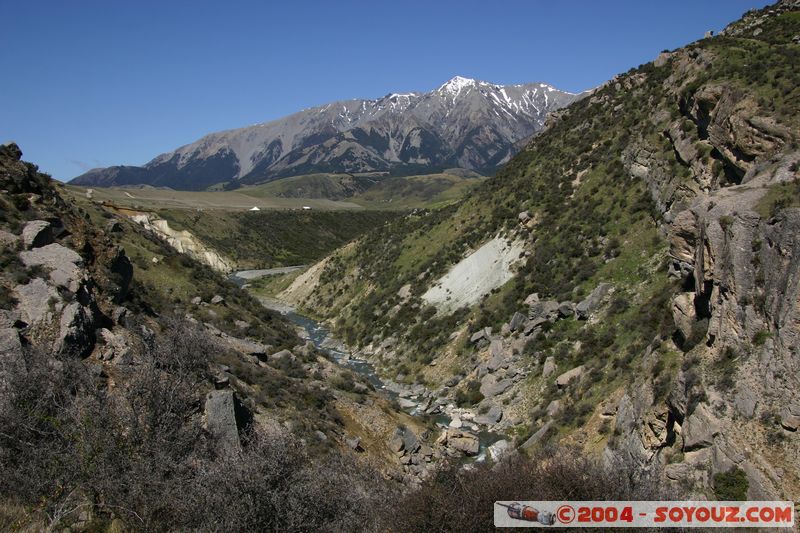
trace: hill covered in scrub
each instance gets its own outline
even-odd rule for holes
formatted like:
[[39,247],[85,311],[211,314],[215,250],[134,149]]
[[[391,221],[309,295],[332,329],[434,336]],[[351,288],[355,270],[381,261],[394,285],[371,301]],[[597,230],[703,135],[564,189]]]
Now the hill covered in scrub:
[[550,442],[572,443],[590,452],[633,460],[643,469],[658,468],[671,483],[711,497],[728,476],[745,480],[739,485],[750,499],[799,498],[799,381],[798,267],[800,94],[800,3],[785,1],[747,14],[718,35],[660,55],[652,62],[629,70],[553,116],[527,147],[464,201],[437,211],[421,210],[394,221],[342,249],[296,278],[280,296],[335,324],[336,332],[391,378],[429,391],[428,413],[442,412],[514,438],[515,445],[531,451]]
[[[363,520],[363,489],[368,482],[390,476],[380,447],[367,446],[368,435],[403,424],[418,431],[418,423],[396,410],[366,382],[299,337],[295,327],[205,265],[176,252],[156,234],[96,203],[65,201],[63,187],[21,159],[21,150],[14,144],[0,146],[0,417],[0,466],[0,530],[66,528],[77,530],[117,529],[146,531],[189,527],[207,530],[267,528],[298,531],[314,524],[344,530]],[[358,459],[345,442],[364,435],[365,458]],[[385,497],[398,489],[388,482],[374,484],[373,497]],[[305,512],[300,523],[292,509],[317,505],[327,502],[317,516]],[[354,492],[348,496],[338,484],[347,479]]]

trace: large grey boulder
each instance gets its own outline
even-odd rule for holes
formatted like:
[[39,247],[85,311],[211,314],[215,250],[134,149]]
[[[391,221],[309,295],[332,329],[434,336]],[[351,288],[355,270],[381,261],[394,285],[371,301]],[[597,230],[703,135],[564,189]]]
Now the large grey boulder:
[[100,331],[100,336],[103,340],[105,346],[100,354],[100,360],[112,361],[116,364],[131,364],[133,360],[131,349],[125,336],[120,333],[115,333],[103,327]]
[[480,389],[481,394],[486,398],[491,398],[503,393],[511,387],[514,383],[509,379],[504,379],[500,380],[493,374],[489,374],[482,379]]
[[575,314],[575,304],[569,301],[559,303],[558,313],[561,318],[567,318]]
[[576,305],[575,311],[579,319],[588,319],[593,312],[599,308],[605,298],[612,289],[612,285],[608,283],[600,283],[585,299]]
[[545,378],[551,375],[556,369],[555,358],[552,356],[548,356],[543,364],[542,377]]
[[22,348],[18,332],[15,328],[4,328],[0,330],[0,356],[3,356],[7,354],[20,354]]
[[20,319],[19,313],[15,310],[8,310],[0,309],[0,329],[13,328],[17,323]]
[[26,223],[21,234],[23,245],[26,249],[38,248],[53,243],[53,234],[51,225],[49,222],[41,220],[34,220]]
[[447,430],[446,442],[449,447],[457,450],[467,455],[473,456],[479,454],[480,445],[478,437],[471,433],[457,429],[451,429],[453,428]]
[[785,429],[791,431],[797,431],[800,427],[800,404],[793,404],[786,407],[781,414],[781,426]]
[[513,451],[513,447],[512,443],[507,440],[502,439],[490,445],[487,449],[487,454],[492,460],[496,462],[500,460],[504,456],[512,452]]
[[697,319],[696,311],[694,303],[694,293],[688,293],[684,292],[679,294],[673,299],[672,306],[673,321],[684,339],[688,339],[693,336],[694,326]]
[[205,405],[206,427],[215,439],[217,445],[222,452],[229,453],[237,452],[241,448],[235,415],[234,394],[232,390],[214,390],[207,395]]
[[560,305],[558,302],[550,300],[546,300],[542,301],[538,301],[533,303],[530,307],[528,318],[532,320],[540,319],[545,321],[552,320],[558,317],[558,313]]
[[474,418],[474,421],[479,424],[488,425],[492,425],[497,423],[501,420],[503,415],[503,408],[497,405],[492,405],[485,414],[479,415]]
[[53,311],[59,311],[61,308],[61,299],[57,291],[40,278],[34,278],[26,284],[17,286],[13,291],[18,303],[17,308],[20,314],[20,319],[30,326],[51,321],[53,315]]
[[484,340],[488,341],[491,336],[492,328],[487,327],[478,331],[471,335],[470,342],[477,343]]
[[504,349],[502,340],[497,339],[491,341],[490,350],[491,358],[486,362],[485,366],[489,371],[493,372],[505,365],[507,358],[507,354]]
[[714,445],[714,437],[720,433],[720,429],[718,421],[709,411],[704,404],[700,404],[695,409],[686,419],[682,427],[683,447],[684,451],[688,451],[700,448],[706,448]]
[[519,312],[515,312],[510,321],[509,324],[511,331],[522,331],[527,321],[527,317],[523,314]]
[[564,387],[570,383],[571,381],[579,378],[583,375],[585,366],[581,365],[563,373],[556,378],[556,384],[559,388]]
[[538,430],[527,440],[521,446],[522,449],[529,449],[533,447],[542,441],[547,434],[547,433],[553,425],[555,423],[551,420],[546,423]]
[[81,256],[74,251],[59,244],[51,244],[20,253],[20,258],[27,267],[38,266],[44,267],[50,271],[50,279],[57,286],[65,288],[74,293],[78,291],[83,279],[82,267],[83,263]]
[[734,396],[734,407],[739,414],[747,418],[751,418],[754,416],[758,400],[757,396],[755,394],[746,384],[742,383],[739,386]]

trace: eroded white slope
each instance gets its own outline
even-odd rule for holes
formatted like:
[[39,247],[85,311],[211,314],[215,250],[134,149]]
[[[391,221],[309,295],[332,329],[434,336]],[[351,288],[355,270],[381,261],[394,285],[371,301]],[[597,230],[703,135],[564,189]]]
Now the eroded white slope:
[[506,239],[498,236],[486,243],[455,265],[422,296],[423,301],[436,307],[442,311],[451,311],[477,303],[494,289],[503,285],[514,276],[513,266],[520,261],[524,249],[522,243],[518,241],[510,242]]

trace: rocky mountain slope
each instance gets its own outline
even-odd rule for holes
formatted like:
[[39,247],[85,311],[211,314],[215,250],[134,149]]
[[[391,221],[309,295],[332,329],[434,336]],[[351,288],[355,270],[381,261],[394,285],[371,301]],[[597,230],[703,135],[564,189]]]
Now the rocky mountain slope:
[[427,390],[428,414],[443,412],[508,436],[517,446],[531,451],[549,442],[573,443],[594,454],[635,461],[642,471],[657,470],[665,481],[704,497],[799,500],[800,409],[795,392],[800,384],[800,290],[798,269],[800,97],[800,1],[788,0],[748,13],[717,36],[700,40],[614,78],[588,97],[551,116],[544,131],[464,202],[438,211],[418,211],[365,236],[296,278],[280,296],[333,323],[338,333],[394,380]]
[[540,130],[547,114],[575,100],[578,96],[542,83],[503,86],[455,76],[437,89],[428,93],[390,94],[376,100],[347,100],[309,109],[274,121],[208,135],[191,144],[158,156],[142,167],[120,166],[92,170],[72,180],[73,184],[99,186],[146,184],[199,191],[218,182],[259,183],[282,177],[321,172],[358,173],[377,171],[407,174],[428,173],[451,167],[491,171],[508,160],[516,151],[515,144]]
[[[403,476],[385,442],[399,426],[424,435],[423,424],[393,407],[367,380],[335,362],[301,337],[293,326],[201,262],[175,251],[174,235],[139,225],[122,211],[85,198],[67,197],[64,187],[21,159],[21,150],[14,144],[0,146],[0,426],[0,466],[0,530],[71,528],[75,530],[165,530],[178,526],[201,530],[248,529],[302,530],[340,522],[336,529],[347,530],[369,519],[360,508],[372,497],[398,487],[374,481]],[[326,500],[325,510],[298,518],[289,509],[308,507]],[[354,491],[348,496],[337,485],[348,478]],[[364,496],[367,479],[375,491]]]

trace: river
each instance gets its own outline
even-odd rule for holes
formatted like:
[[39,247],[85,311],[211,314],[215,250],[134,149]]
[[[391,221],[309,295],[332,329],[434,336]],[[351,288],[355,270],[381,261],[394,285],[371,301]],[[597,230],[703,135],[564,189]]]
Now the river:
[[[278,312],[305,332],[305,336],[319,349],[330,355],[336,363],[349,368],[365,378],[376,390],[390,399],[397,401],[403,411],[413,416],[420,416],[420,402],[425,400],[417,394],[413,394],[401,385],[385,383],[378,375],[374,367],[369,361],[353,357],[343,344],[331,336],[329,330],[323,325],[315,320],[300,314],[291,306],[277,299],[264,297],[258,297],[261,304],[270,309]],[[488,446],[504,437],[494,432],[477,430],[480,444],[480,454],[474,459],[481,462],[485,457],[485,451]],[[436,415],[436,424],[443,429],[448,428],[452,418],[443,411]],[[234,273],[229,278],[240,286],[249,280]]]

